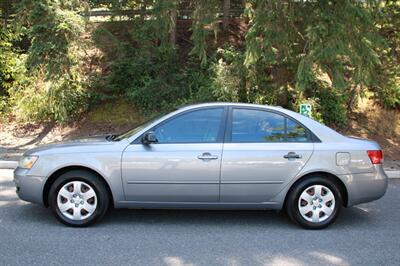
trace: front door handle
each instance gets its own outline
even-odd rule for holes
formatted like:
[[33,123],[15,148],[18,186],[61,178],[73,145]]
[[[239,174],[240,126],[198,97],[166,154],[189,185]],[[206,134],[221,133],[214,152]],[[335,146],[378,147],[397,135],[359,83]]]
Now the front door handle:
[[299,154],[294,153],[296,152],[290,152],[282,157],[286,158],[284,159],[291,159],[293,158],[298,159],[303,157]]
[[203,160],[214,160],[219,158],[217,157],[219,156],[215,155],[210,154],[212,153],[206,152],[202,154],[197,156],[198,159]]

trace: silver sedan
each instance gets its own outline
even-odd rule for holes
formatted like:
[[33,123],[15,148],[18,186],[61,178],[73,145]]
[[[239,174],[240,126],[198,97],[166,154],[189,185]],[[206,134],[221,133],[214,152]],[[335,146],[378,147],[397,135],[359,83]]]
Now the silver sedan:
[[214,209],[285,209],[293,221],[306,228],[317,229],[326,227],[338,217],[341,208],[378,199],[385,194],[389,181],[382,168],[383,155],[380,146],[374,141],[347,137],[311,119],[280,107],[247,104],[225,103],[211,103],[187,106],[121,134],[62,142],[43,146],[26,151],[13,175],[17,193],[21,199],[49,207],[60,221],[69,226],[86,226],[100,220],[110,207],[119,208],[191,208]]

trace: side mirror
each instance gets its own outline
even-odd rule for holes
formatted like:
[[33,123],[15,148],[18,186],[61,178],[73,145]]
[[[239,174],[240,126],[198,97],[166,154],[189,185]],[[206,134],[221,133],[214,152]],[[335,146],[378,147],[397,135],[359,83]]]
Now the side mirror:
[[143,136],[141,142],[143,143],[141,144],[145,144],[147,145],[153,143],[157,143],[157,139],[154,132],[152,131],[148,131],[150,132],[146,132]]

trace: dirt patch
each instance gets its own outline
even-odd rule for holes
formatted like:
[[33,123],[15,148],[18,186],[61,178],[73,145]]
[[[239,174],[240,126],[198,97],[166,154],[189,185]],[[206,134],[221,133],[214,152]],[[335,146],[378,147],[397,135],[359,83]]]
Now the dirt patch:
[[343,134],[366,138],[377,141],[381,146],[384,152],[385,160],[390,161],[400,161],[400,112],[395,110],[386,110],[374,105],[370,104],[371,102],[367,100],[360,102],[358,108],[354,110],[350,118],[348,129],[342,131]]
[[24,150],[32,148],[38,145],[65,140],[98,135],[114,134],[123,132],[143,122],[147,117],[139,113],[134,106],[124,101],[117,101],[97,105],[89,112],[84,115],[77,121],[66,124],[43,123],[39,124],[35,123],[20,123],[11,117],[2,120],[0,124],[0,146],[4,152],[6,150]]

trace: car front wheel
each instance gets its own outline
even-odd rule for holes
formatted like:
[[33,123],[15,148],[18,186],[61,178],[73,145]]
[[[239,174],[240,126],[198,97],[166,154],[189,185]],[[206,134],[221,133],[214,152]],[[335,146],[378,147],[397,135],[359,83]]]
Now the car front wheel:
[[335,182],[324,177],[314,176],[309,176],[295,185],[288,196],[286,207],[289,217],[298,224],[308,229],[322,229],[333,223],[338,216],[342,205],[342,199],[339,188]]
[[89,172],[77,170],[65,173],[56,179],[50,189],[49,196],[49,200],[50,206],[57,219],[63,223],[70,226],[79,227],[87,226],[101,219],[107,211],[109,204],[109,199],[107,190],[102,180],[96,175]]

